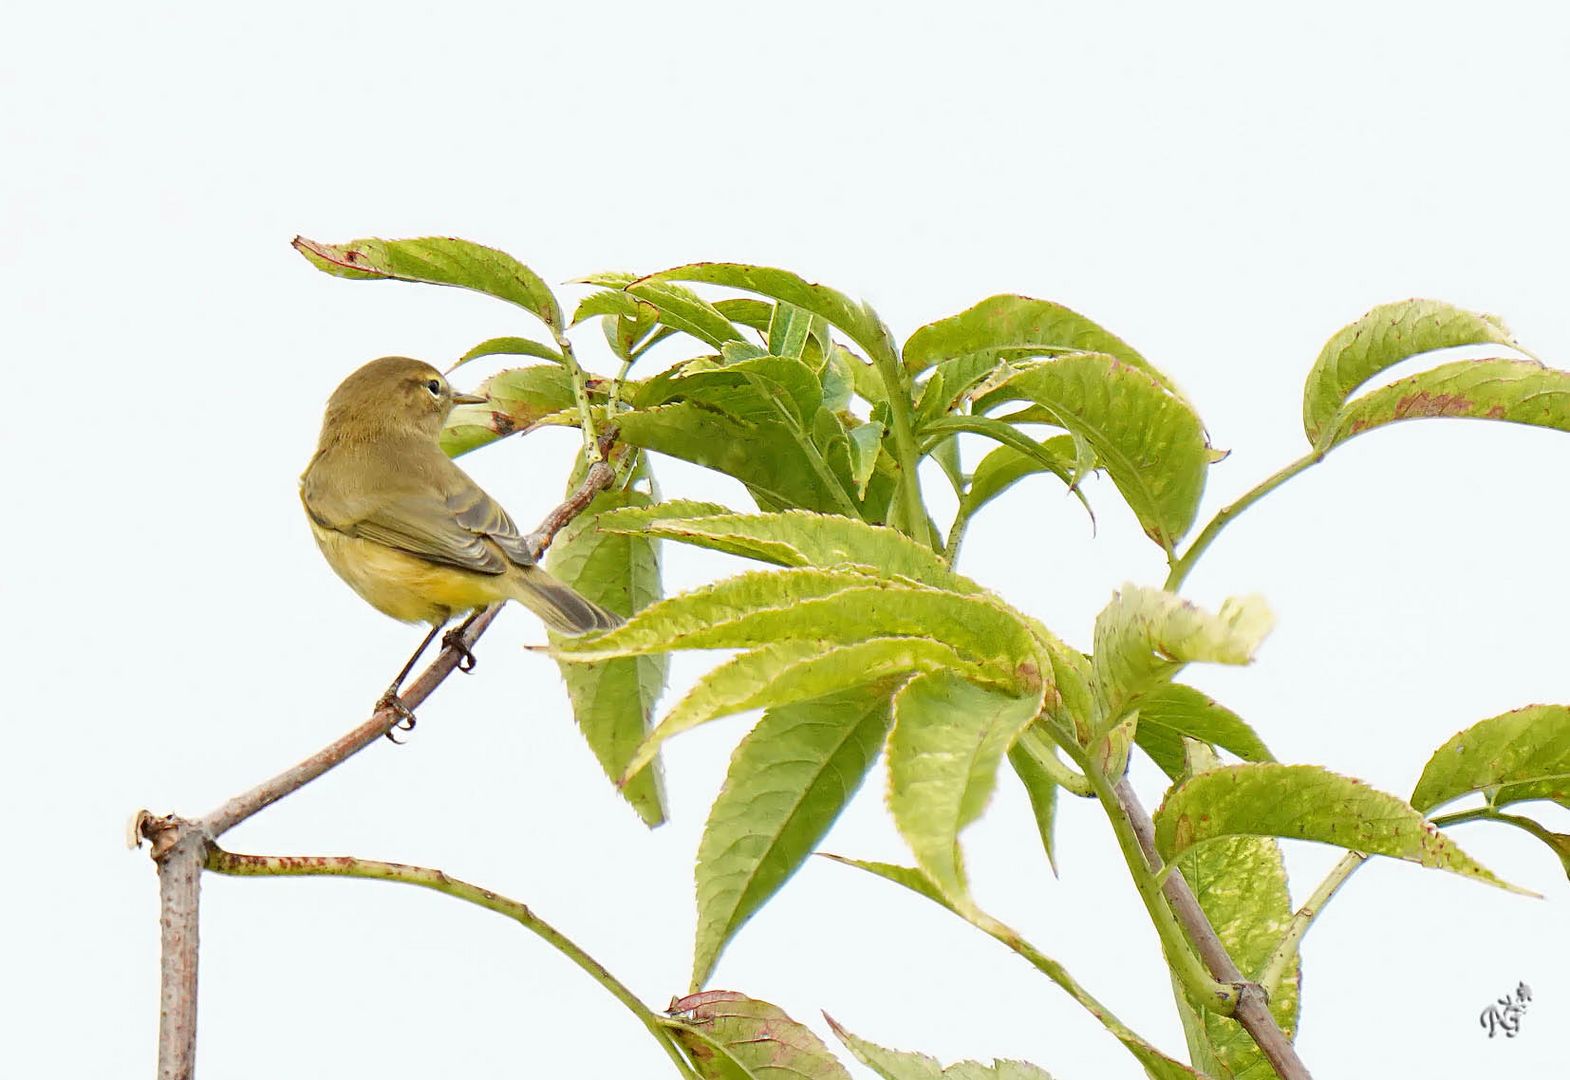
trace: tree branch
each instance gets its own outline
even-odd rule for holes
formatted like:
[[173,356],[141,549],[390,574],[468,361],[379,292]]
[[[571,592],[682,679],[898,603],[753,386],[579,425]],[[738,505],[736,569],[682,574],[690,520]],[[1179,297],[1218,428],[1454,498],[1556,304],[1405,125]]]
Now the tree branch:
[[[161,1004],[158,1067],[159,1080],[190,1080],[194,1073],[197,994],[199,875],[215,838],[337,766],[387,733],[399,720],[399,713],[386,707],[329,746],[195,821],[172,815],[158,817],[142,809],[133,819],[133,842],[150,841],[160,880],[161,940]],[[616,469],[604,461],[591,462],[580,485],[527,538],[531,553],[538,560],[558,533],[616,480]],[[446,646],[400,697],[408,709],[417,708],[442,684],[495,618],[502,605],[495,605],[482,611],[461,637],[462,646]],[[615,432],[602,435],[599,448],[605,454]]]
[[[1184,928],[1206,966],[1216,979],[1238,986],[1239,996],[1233,1016],[1249,1033],[1281,1080],[1311,1080],[1310,1074],[1268,1007],[1268,997],[1258,984],[1246,981],[1220,940],[1180,871],[1174,868],[1166,874],[1162,890],[1178,921]],[[1155,845],[1153,823],[1126,777],[1113,786],[1118,805],[1131,824],[1151,870],[1158,873],[1163,867]]]

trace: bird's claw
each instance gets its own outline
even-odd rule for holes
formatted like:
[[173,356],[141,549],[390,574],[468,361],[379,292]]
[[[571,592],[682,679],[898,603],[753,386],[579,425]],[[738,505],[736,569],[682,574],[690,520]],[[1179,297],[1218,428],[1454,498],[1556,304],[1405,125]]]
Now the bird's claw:
[[416,724],[415,714],[398,696],[395,688],[390,688],[376,704],[376,711],[390,710],[396,714],[397,719],[384,736],[395,744],[403,745],[404,741],[397,738],[395,733],[399,731],[412,731]]
[[477,659],[464,640],[461,628],[456,628],[443,635],[442,644],[444,648],[455,651],[459,654],[456,667],[461,672],[466,674],[472,672],[477,665]]

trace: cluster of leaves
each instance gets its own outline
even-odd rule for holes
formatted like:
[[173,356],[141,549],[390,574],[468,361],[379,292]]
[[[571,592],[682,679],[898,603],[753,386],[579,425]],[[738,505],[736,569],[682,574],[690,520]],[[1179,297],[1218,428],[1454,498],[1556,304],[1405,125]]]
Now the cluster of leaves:
[[[553,571],[629,620],[610,633],[554,641],[578,721],[607,774],[651,826],[664,818],[657,754],[666,738],[720,717],[761,709],[761,719],[737,747],[697,852],[698,925],[690,997],[673,1021],[702,1076],[758,1076],[751,1055],[770,1040],[821,1065],[797,1067],[800,1076],[844,1075],[817,1038],[764,1003],[704,987],[727,943],[810,854],[883,753],[888,807],[915,860],[912,868],[855,862],[936,901],[1025,956],[1077,998],[1156,1076],[1256,1076],[1269,1067],[1235,1021],[1196,1005],[1196,987],[1178,996],[1193,1067],[1174,1062],[1125,1027],[1056,965],[980,909],[969,890],[959,836],[985,809],[1005,760],[1027,789],[1048,859],[1059,793],[1097,798],[1116,815],[1113,788],[1137,748],[1174,780],[1154,821],[1160,858],[1183,871],[1216,931],[1245,974],[1272,972],[1274,1013],[1286,1032],[1296,1029],[1299,917],[1291,911],[1277,838],[1313,840],[1503,884],[1437,828],[1487,818],[1539,835],[1570,866],[1570,839],[1503,807],[1544,798],[1570,808],[1570,709],[1541,705],[1479,723],[1438,750],[1408,801],[1312,765],[1280,765],[1242,717],[1174,678],[1188,662],[1248,663],[1271,625],[1263,602],[1245,597],[1206,613],[1175,594],[1188,570],[1235,513],[1358,434],[1402,419],[1454,415],[1570,429],[1570,376],[1525,356],[1497,319],[1421,299],[1379,307],[1334,335],[1312,366],[1303,400],[1308,453],[1219,515],[1185,548],[1215,454],[1193,405],[1161,371],[1105,328],[1052,301],[1000,295],[915,331],[901,347],[871,308],[787,271],[732,263],[696,263],[650,275],[596,274],[569,323],[544,281],[510,256],[459,239],[295,244],[316,266],[340,276],[418,281],[478,289],[531,311],[552,339],[490,338],[457,360],[507,353],[541,361],[488,379],[489,404],[456,410],[443,440],[455,455],[541,423],[617,429],[624,481],[554,547]],[[1102,469],[1173,567],[1165,589],[1127,585],[1098,617],[1088,655],[953,569],[972,518],[1023,476],[1050,473],[1074,493],[1089,470]],[[683,595],[660,599],[658,541],[677,541],[770,564]],[[739,479],[757,504],[751,511],[656,497],[651,456],[665,454]],[[867,1044],[834,1027],[853,1054],[886,1077],[1044,1077],[1020,1062],[951,1067]],[[687,649],[737,649],[653,723],[667,653]],[[1518,355],[1445,363],[1353,397],[1369,381],[1407,358],[1466,344],[1503,346]],[[585,375],[566,331],[596,318],[621,369],[611,377]],[[923,459],[936,461],[960,501],[947,530],[930,518],[917,475]],[[699,351],[647,376],[638,365],[666,340],[695,342]],[[1436,807],[1477,792],[1485,805],[1432,820]],[[967,470],[960,435],[992,446]],[[1124,850],[1137,880],[1147,870],[1137,850]],[[739,293],[707,300],[691,284]]]

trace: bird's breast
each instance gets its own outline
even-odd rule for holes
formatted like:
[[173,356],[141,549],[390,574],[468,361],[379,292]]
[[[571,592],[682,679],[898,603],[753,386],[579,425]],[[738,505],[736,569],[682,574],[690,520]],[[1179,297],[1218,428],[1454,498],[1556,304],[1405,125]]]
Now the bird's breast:
[[441,625],[453,616],[507,597],[504,581],[498,576],[480,574],[431,562],[415,555],[323,526],[313,519],[309,523],[319,547],[330,566],[359,595],[379,611],[397,620]]

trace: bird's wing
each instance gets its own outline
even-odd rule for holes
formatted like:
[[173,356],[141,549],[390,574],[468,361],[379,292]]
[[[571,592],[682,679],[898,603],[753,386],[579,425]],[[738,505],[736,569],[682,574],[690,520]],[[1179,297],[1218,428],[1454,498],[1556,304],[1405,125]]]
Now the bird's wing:
[[346,497],[308,472],[301,490],[306,509],[319,525],[405,551],[431,561],[485,574],[502,574],[510,563],[528,566],[535,561],[507,512],[458,468],[442,457],[438,468],[416,471],[422,475],[378,478],[383,482],[372,485],[372,494]]

